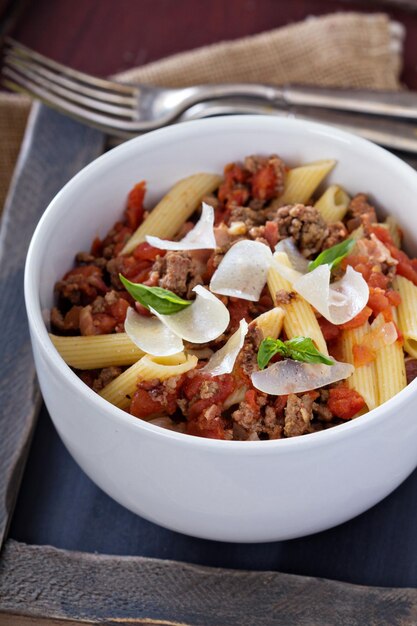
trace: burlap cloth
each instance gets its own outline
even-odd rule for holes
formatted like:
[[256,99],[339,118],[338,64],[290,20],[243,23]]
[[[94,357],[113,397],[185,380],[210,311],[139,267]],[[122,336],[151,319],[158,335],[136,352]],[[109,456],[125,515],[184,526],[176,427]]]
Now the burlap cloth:
[[[224,42],[183,53],[118,74],[118,78],[127,81],[139,81],[175,87],[199,83],[220,82],[262,82],[279,84],[290,82],[383,89],[398,89],[401,68],[402,42],[401,27],[383,14],[366,15],[353,13],[337,13],[317,18],[308,18],[302,22],[260,34],[228,42]],[[10,179],[20,147],[30,106],[30,99],[20,96],[0,93],[0,207],[3,206]]]

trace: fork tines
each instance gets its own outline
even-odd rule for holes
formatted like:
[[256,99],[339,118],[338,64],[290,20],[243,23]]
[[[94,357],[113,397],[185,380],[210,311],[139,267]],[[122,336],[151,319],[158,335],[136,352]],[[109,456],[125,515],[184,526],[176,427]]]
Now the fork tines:
[[129,122],[137,120],[137,88],[127,85],[92,76],[65,66],[25,47],[21,44],[8,38],[5,43],[3,77],[3,83],[12,90],[21,91],[35,95],[45,103],[105,129],[112,128],[128,131]]

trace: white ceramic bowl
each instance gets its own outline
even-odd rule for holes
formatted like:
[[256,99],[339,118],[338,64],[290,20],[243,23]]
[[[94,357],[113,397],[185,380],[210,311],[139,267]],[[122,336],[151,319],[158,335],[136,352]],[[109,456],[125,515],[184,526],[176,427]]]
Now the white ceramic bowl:
[[25,278],[25,295],[35,359],[43,396],[54,423],[65,445],[89,477],[115,500],[145,518],[172,529],[202,538],[241,542],[255,542],[288,539],[320,531],[340,523],[368,509],[396,488],[417,465],[417,380],[383,406],[355,420],[329,430],[291,439],[255,442],[231,442],[206,439],[171,432],[148,424],[112,406],[84,385],[60,357],[48,337],[42,314],[53,305],[53,285],[72,264],[75,252],[88,248],[97,231],[102,236],[120,215],[129,189],[140,179],[148,180],[147,205],[152,206],[179,178],[201,171],[221,172],[225,164],[251,154],[277,153],[292,165],[324,158],[335,158],[339,162],[330,180],[341,182],[351,194],[369,192],[380,208],[395,215],[404,229],[409,250],[417,240],[417,221],[413,210],[417,199],[417,173],[397,158],[369,142],[325,126],[302,121],[242,116],[192,122],[160,130],[127,142],[96,160],[71,180],[53,200],[38,225],[29,250]]

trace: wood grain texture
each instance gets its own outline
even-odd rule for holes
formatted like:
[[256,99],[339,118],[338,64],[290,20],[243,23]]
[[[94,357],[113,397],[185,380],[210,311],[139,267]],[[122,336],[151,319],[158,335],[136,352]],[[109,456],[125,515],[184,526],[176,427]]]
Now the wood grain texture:
[[77,620],[81,623],[130,624],[178,624],[214,626],[276,625],[281,626],[409,626],[417,623],[417,590],[361,587],[333,581],[269,572],[251,572],[202,567],[183,563],[136,557],[115,557],[64,551],[49,547],[29,546],[10,540],[6,544],[0,564],[0,614],[24,615],[32,618],[46,616],[58,620]]
[[13,31],[13,36],[23,43],[59,61],[90,73],[102,76],[118,72],[159,59],[174,53],[225,40],[234,39],[275,28],[304,19],[308,16],[330,13],[335,11],[386,12],[405,27],[408,35],[405,44],[403,79],[410,88],[417,89],[417,22],[415,13],[405,10],[414,0],[390,2],[383,0],[211,0],[145,0],[136,3],[131,0],[84,0],[78,3],[71,0],[37,0],[32,2]]
[[[18,490],[40,400],[33,362],[23,296],[23,283],[24,265],[29,242],[38,221],[50,201],[60,188],[81,168],[103,151],[103,137],[99,132],[84,126],[37,104],[32,109],[27,132],[3,214],[0,237],[0,293],[8,296],[0,298],[0,314],[2,321],[2,331],[0,335],[0,395],[2,402],[0,417],[0,546],[6,532]],[[31,137],[35,132],[42,141],[32,142]],[[62,141],[54,141],[58,131]],[[49,163],[54,163],[52,171]]]

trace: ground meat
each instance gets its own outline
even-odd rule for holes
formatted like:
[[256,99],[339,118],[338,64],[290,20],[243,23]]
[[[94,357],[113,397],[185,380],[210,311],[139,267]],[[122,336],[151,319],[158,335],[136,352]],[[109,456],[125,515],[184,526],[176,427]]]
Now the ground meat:
[[231,211],[230,216],[229,223],[236,222],[243,222],[247,229],[264,224],[265,220],[265,216],[263,211],[259,210],[254,210],[253,208],[244,206],[234,206]]
[[79,319],[79,326],[81,335],[86,336],[106,334],[112,333],[115,329],[117,322],[113,316],[107,313],[101,312],[93,313],[92,305],[88,305],[80,310]]
[[195,286],[204,282],[201,275],[201,266],[188,252],[176,251],[169,251],[165,256],[157,259],[153,265],[152,272],[157,272],[159,278],[158,283],[160,287],[172,291],[181,297],[186,298],[190,298],[194,297],[192,290]]
[[104,388],[108,384],[122,373],[122,368],[113,366],[111,367],[103,368],[98,377],[94,381],[92,386],[93,390],[97,392]]
[[100,294],[104,294],[108,289],[103,279],[102,270],[95,266],[88,265],[76,267],[65,274],[62,280],[57,282],[55,286],[55,290],[61,300],[66,301],[75,305],[85,305],[90,303]]
[[200,396],[202,399],[206,399],[211,398],[218,392],[219,386],[217,382],[213,380],[204,380],[200,387]]
[[[272,399],[264,394],[252,390],[247,392],[243,401],[239,403],[239,407],[232,413],[233,427],[233,438],[241,440],[253,439],[257,437],[261,439],[276,439],[281,438],[283,433],[284,419],[282,409],[277,404],[281,404],[279,399]],[[284,405],[287,398],[284,398]]]
[[353,197],[349,204],[348,210],[346,214],[346,224],[349,232],[351,232],[362,225],[366,228],[371,224],[377,222],[377,218],[375,208],[369,204],[367,196],[361,193]]
[[282,437],[283,431],[284,421],[274,407],[270,406],[266,406],[265,410],[262,433],[263,432],[268,435],[269,439],[277,439]]
[[80,312],[83,308],[79,306],[73,306],[64,316],[60,310],[56,307],[53,307],[51,311],[51,324],[52,328],[60,331],[64,333],[77,330],[79,329],[79,322]]
[[84,252],[78,252],[75,259],[77,266],[84,265],[94,265],[102,269],[106,268],[107,260],[103,257],[97,257],[90,253]]
[[310,423],[313,416],[313,398],[310,394],[305,394],[300,397],[294,394],[290,394],[288,397],[287,404],[285,410],[285,417],[284,434],[288,437],[299,436],[311,432],[311,428]]
[[325,405],[317,402],[313,402],[312,408],[315,416],[321,421],[325,422],[329,422],[333,419],[333,415],[329,408]]
[[417,359],[409,358],[408,357],[405,361],[406,374],[407,378],[407,384],[410,384],[416,377],[417,379]]
[[178,376],[172,377],[164,381],[157,379],[149,381],[145,381],[141,383],[139,383],[138,388],[147,389],[150,397],[155,401],[160,402],[164,406],[166,406],[172,395],[175,391],[179,380]]
[[263,334],[256,324],[250,324],[248,330],[243,347],[238,356],[236,363],[246,376],[250,377],[252,373],[257,367],[257,357],[259,346],[263,339]]
[[283,289],[279,289],[275,294],[275,298],[276,306],[285,305],[289,304],[294,297],[296,295],[292,292],[288,292]]
[[265,202],[274,198],[282,193],[284,189],[286,170],[286,165],[276,154],[269,157],[250,156],[245,159],[244,166],[252,175],[250,180],[252,196],[259,203],[251,205],[255,208],[260,208]]
[[252,432],[257,432],[259,428],[260,413],[260,409],[259,405],[254,405],[254,403],[250,403],[245,400],[239,403],[239,407],[232,413],[232,417],[235,429],[240,433],[241,438],[245,437],[246,440]]
[[323,242],[322,248],[325,249],[331,248],[331,247],[340,243],[346,239],[348,234],[347,230],[344,224],[340,222],[336,222],[328,224],[328,233],[326,237]]
[[223,419],[220,406],[212,405],[203,410],[196,418],[186,423],[186,432],[191,435],[200,436],[208,438],[221,439],[232,439],[232,434],[231,430],[226,428],[225,420]]
[[322,248],[324,242],[329,233],[327,225],[316,208],[299,204],[280,207],[271,214],[268,214],[268,219],[277,223],[280,239],[292,236],[301,253],[308,258],[317,254]]

